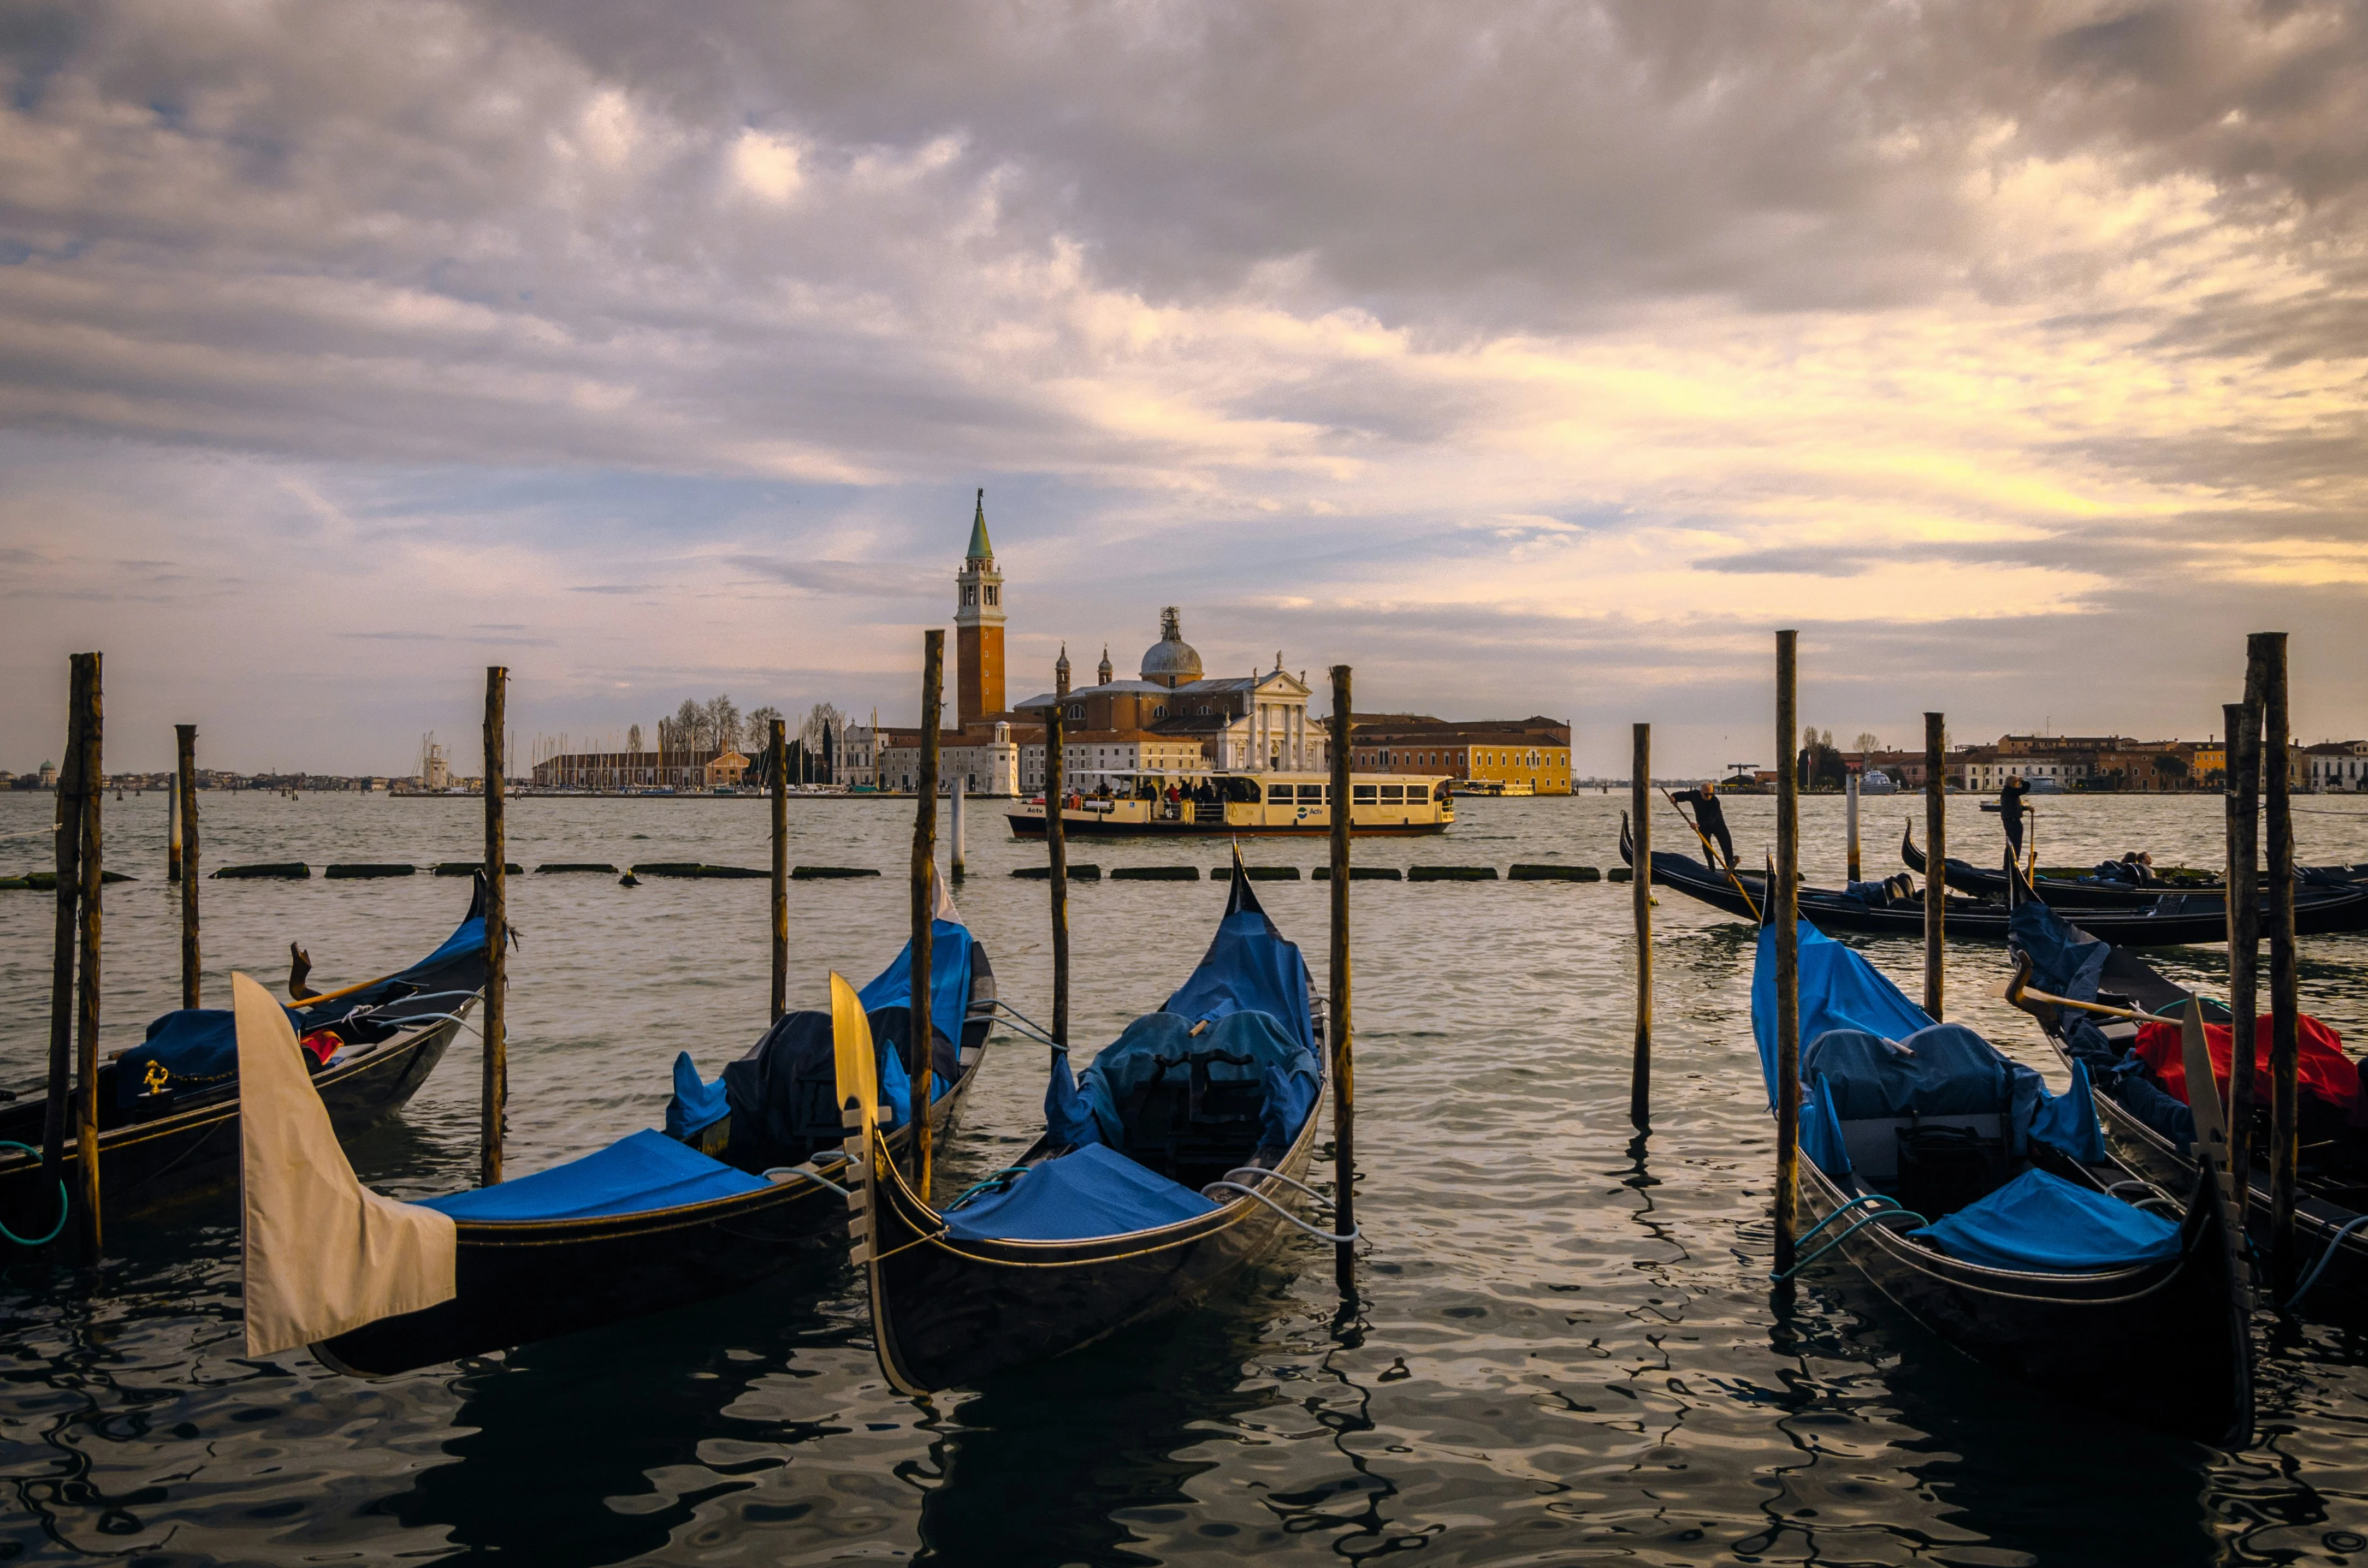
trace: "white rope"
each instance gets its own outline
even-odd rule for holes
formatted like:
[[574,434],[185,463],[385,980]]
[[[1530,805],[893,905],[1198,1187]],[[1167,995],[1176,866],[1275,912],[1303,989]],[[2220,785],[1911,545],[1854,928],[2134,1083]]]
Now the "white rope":
[[1315,1239],[1337,1245],[1360,1240],[1360,1232],[1353,1230],[1345,1233],[1336,1233],[1324,1231],[1307,1222],[1263,1193],[1237,1183],[1223,1180],[1208,1184],[1201,1189],[1204,1196],[1214,1190],[1230,1190],[1263,1204],[1282,1219]]

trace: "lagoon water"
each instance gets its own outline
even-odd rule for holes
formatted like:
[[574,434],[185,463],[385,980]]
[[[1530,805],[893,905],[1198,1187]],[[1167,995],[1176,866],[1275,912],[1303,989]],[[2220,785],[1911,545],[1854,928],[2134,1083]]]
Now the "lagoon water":
[[[1311,1563],[1396,1557],[1409,1563],[2359,1563],[2368,1552],[2368,1347],[2318,1327],[2282,1339],[2263,1321],[2256,1443],[2228,1454],[2113,1423],[1983,1370],[1830,1271],[1779,1311],[1767,1286],[1771,1142],[1748,1037],[1748,929],[1665,890],[1658,909],[1655,1129],[1639,1142],[1625,1119],[1634,958],[1622,885],[1355,884],[1361,1301],[1343,1312],[1325,1249],[1303,1241],[1227,1298],[979,1389],[914,1401],[887,1389],[871,1358],[860,1280],[831,1257],[728,1300],[484,1361],[372,1383],[334,1376],[304,1354],[243,1358],[235,1205],[218,1193],[157,1216],[116,1216],[95,1275],[0,1257],[0,1555],[22,1561],[378,1562],[483,1555],[526,1562]],[[768,983],[765,883],[514,879],[510,1169],[526,1173],[658,1120],[678,1050],[712,1075],[763,1029]],[[208,999],[222,999],[233,967],[281,981],[291,938],[309,947],[324,988],[396,967],[439,941],[464,908],[465,881],[205,882]],[[883,879],[791,885],[792,1006],[824,1006],[826,970],[868,979],[902,941],[910,802],[795,801],[792,859],[882,868]],[[482,806],[472,800],[205,795],[206,861],[432,861],[477,856]],[[1074,888],[1075,1034],[1085,1050],[1163,998],[1200,955],[1225,896],[1221,883],[1101,882]],[[765,802],[745,800],[522,800],[510,812],[514,860],[767,864]],[[107,805],[108,864],[142,879],[107,890],[104,974],[109,1050],[177,998],[175,898],[163,880],[165,800],[150,794]],[[1621,796],[1468,802],[1444,839],[1359,846],[1372,863],[1614,863]],[[1006,998],[1040,1019],[1050,1006],[1044,885],[1008,876],[1043,853],[1003,833],[996,802],[973,802],[963,915],[991,949]],[[466,1186],[475,1169],[475,1036],[470,1031],[408,1110],[350,1146],[362,1179],[402,1197]],[[2218,860],[2222,808],[2214,797],[2039,800],[2042,858],[2082,862],[2135,846],[2203,865]],[[46,1037],[51,900],[0,892],[0,1076],[36,1076]],[[944,1180],[996,1169],[1040,1127],[1045,1051],[1004,1036],[992,1047]],[[2063,1085],[2028,1022],[1996,1000],[2002,949],[1965,944],[1949,952],[1949,1009]],[[2305,943],[2305,1007],[2368,1046],[2368,937]],[[2305,861],[2368,860],[2368,801],[2304,797],[2296,832]],[[47,864],[48,798],[0,794],[0,874]],[[1260,883],[1269,910],[1324,974],[1326,884]],[[1804,861],[1814,881],[1840,876],[1840,802],[1804,801]],[[1222,843],[1079,845],[1087,862],[1222,864]],[[1869,873],[1894,869],[1903,801],[1866,802]],[[1738,849],[1754,860],[1773,831],[1771,800],[1731,806]],[[1951,846],[1995,853],[1997,821],[1955,800]],[[1917,994],[1919,947],[1875,942],[1873,960]],[[1314,840],[1253,846],[1253,860],[1313,868],[1326,851]],[[2170,970],[2218,985],[2223,949],[2170,952]],[[1660,846],[1690,836],[1664,807]]]

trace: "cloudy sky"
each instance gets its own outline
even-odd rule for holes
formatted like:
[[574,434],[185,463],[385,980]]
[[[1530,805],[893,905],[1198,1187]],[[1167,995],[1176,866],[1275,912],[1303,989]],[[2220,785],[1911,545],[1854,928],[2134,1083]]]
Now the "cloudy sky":
[[944,623],[976,486],[1007,575],[1014,687],[1042,687],[1058,647],[1131,670],[1169,602],[1213,670],[1354,665],[1361,707],[1574,719],[1582,771],[1624,768],[1627,722],[1655,720],[1667,771],[1768,756],[1771,628],[1804,630],[1804,721],[1905,741],[1940,707],[1961,739],[2037,726],[2201,736],[2239,684],[2244,631],[2290,630],[2304,737],[2368,733],[2368,15],[2358,5],[2063,3],[1030,4],[238,3],[5,0],[0,31],[0,767],[26,768],[60,749],[66,653],[106,650],[111,765],[164,767],[175,720],[197,721],[221,766],[408,771],[422,731],[471,737],[484,664],[509,664],[520,731],[598,735],[708,695],[910,717],[921,627]]

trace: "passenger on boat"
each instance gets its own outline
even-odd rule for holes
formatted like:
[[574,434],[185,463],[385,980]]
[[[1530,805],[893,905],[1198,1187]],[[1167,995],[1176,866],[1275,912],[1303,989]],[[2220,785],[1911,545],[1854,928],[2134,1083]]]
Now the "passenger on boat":
[[1731,870],[1736,862],[1730,832],[1725,821],[1722,808],[1713,790],[1705,787],[1678,793],[1673,798],[1677,802],[1693,804],[1698,830],[1707,840],[1714,839],[1725,858],[1727,869]]

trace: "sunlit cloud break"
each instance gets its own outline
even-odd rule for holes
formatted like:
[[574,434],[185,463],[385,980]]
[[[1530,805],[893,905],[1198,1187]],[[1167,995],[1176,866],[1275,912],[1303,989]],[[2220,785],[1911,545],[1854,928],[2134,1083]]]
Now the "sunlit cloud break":
[[0,46],[0,590],[9,622],[0,767],[35,766],[63,733],[63,654],[106,647],[119,763],[161,762],[175,718],[200,717],[224,764],[400,769],[424,728],[467,731],[475,665],[509,663],[528,727],[619,730],[698,695],[907,714],[918,628],[946,619],[973,487],[984,484],[1010,594],[1014,679],[1043,685],[1060,643],[1131,657],[1176,602],[1213,667],[1352,662],[1379,708],[1574,717],[1582,770],[1617,770],[1626,720],[1655,718],[1677,768],[1713,767],[1718,734],[1764,714],[1769,629],[1804,628],[1804,719],[1905,734],[1922,708],[1947,707],[1961,736],[2034,724],[2202,734],[2232,690],[2243,631],[2291,629],[2304,733],[2368,730],[2355,630],[2368,603],[2361,200],[2368,56],[2356,7],[2096,5],[948,7],[819,4],[678,29],[624,6],[21,6]]

